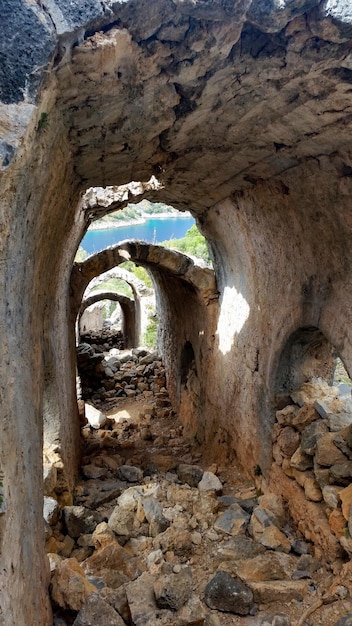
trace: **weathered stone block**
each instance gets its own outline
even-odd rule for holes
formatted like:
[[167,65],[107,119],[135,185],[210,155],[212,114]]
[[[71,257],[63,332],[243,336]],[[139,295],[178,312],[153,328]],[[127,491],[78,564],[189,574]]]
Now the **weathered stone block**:
[[177,475],[181,482],[189,484],[192,487],[197,487],[203,476],[203,470],[199,466],[186,464],[180,464],[177,468]]
[[75,558],[65,559],[57,564],[51,583],[51,595],[54,602],[63,609],[68,609],[78,611],[82,608],[89,595],[97,592],[96,587],[89,582],[86,577],[83,570]]
[[330,431],[336,432],[348,427],[352,425],[352,413],[346,413],[342,412],[340,413],[333,413],[329,414],[327,419],[328,421]]
[[231,535],[235,536],[240,534],[244,534],[248,525],[250,519],[250,515],[243,510],[238,504],[233,504],[224,512],[220,515],[214,524],[214,529],[225,533]]
[[306,454],[310,455],[314,455],[316,448],[317,441],[320,437],[328,432],[328,427],[325,421],[321,420],[318,420],[313,422],[304,429],[301,436],[301,445],[302,451]]
[[314,406],[307,404],[303,405],[303,406],[298,412],[295,416],[292,421],[292,425],[300,432],[302,432],[306,426],[318,419],[319,419],[319,413],[316,408],[316,402]]
[[92,533],[96,527],[102,520],[102,516],[97,512],[82,506],[68,506],[63,508],[63,517],[66,528],[69,535],[74,538],[78,538],[80,535]]
[[327,433],[316,439],[316,448],[315,459],[318,464],[322,466],[331,466],[337,464],[344,464],[347,460],[345,455],[341,452],[334,443],[334,433]]
[[300,471],[304,471],[313,467],[313,461],[312,456],[305,454],[300,445],[290,459],[290,463],[291,467]]
[[59,518],[61,511],[60,505],[55,498],[44,496],[43,507],[43,516],[45,521],[51,526],[55,526]]
[[217,560],[216,562],[228,560],[235,561],[247,558],[251,559],[265,552],[265,548],[260,544],[249,537],[243,535],[239,535],[228,540],[216,547],[216,552],[212,552],[212,558]]
[[255,602],[262,604],[268,604],[272,602],[289,602],[293,600],[302,601],[303,597],[305,597],[308,592],[308,581],[290,581],[271,581],[251,582],[250,584]]
[[158,609],[157,606],[154,593],[154,588],[155,578],[148,573],[144,573],[136,579],[125,586],[125,589],[132,621],[135,626],[147,626],[148,623],[157,623],[156,614]]
[[322,488],[322,493],[324,501],[331,509],[337,509],[341,501],[340,494],[341,488],[336,485],[327,485]]
[[234,613],[240,615],[248,615],[253,607],[253,596],[252,592],[248,586],[235,579],[225,572],[219,570],[208,583],[205,589],[204,594],[206,604],[211,608],[221,611]]
[[332,411],[327,403],[321,400],[316,400],[313,406],[315,410],[319,415],[322,419],[326,419],[332,412]]
[[95,551],[92,556],[85,560],[82,566],[86,575],[92,575],[104,578],[106,585],[114,589],[125,583],[138,577],[142,571],[138,559],[128,554],[126,550],[116,542],[115,542],[104,546],[104,547]]
[[143,479],[143,471],[138,467],[127,465],[121,465],[118,470],[118,474],[121,479],[131,483],[135,482],[136,483],[140,483]]
[[132,510],[124,508],[118,504],[112,513],[109,518],[108,523],[109,525],[116,535],[119,535],[129,537],[133,532],[135,516],[135,512]]
[[255,557],[237,561],[234,564],[234,573],[244,582],[248,583],[252,581],[286,580],[290,578],[294,568],[294,558],[291,556],[268,550],[265,554],[259,555]]
[[223,488],[221,482],[217,476],[211,472],[205,471],[203,476],[198,485],[198,489],[201,491],[214,491],[217,493],[221,493]]
[[276,411],[276,419],[278,423],[282,426],[290,426],[295,418],[299,410],[297,406],[291,404],[278,411]]
[[85,415],[88,421],[89,425],[96,429],[102,428],[105,424],[107,420],[107,416],[101,411],[100,411],[90,404],[86,403],[85,406]]
[[346,520],[349,520],[352,501],[352,484],[349,485],[349,486],[343,489],[339,492],[339,495],[341,499],[342,505],[342,512]]
[[290,427],[284,427],[281,431],[278,437],[277,442],[280,448],[283,455],[287,457],[291,457],[296,450],[299,445],[300,441],[300,437],[297,431]]

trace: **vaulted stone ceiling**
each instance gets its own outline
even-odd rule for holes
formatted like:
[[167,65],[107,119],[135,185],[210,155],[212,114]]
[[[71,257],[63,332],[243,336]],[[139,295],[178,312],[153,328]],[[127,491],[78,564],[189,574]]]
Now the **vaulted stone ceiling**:
[[[152,2],[97,3],[91,0],[79,8],[72,4],[45,2],[39,7],[26,9],[36,27],[33,34],[42,38],[43,45],[32,41],[32,54],[28,55],[29,40],[24,37],[15,50],[9,45],[4,52],[11,66],[11,53],[27,64],[3,77],[3,100],[18,101],[24,84],[31,99],[55,47],[55,28],[59,36],[53,67],[57,80],[57,107],[64,118],[81,186],[122,184],[134,180],[147,180],[153,172],[164,184],[163,198],[182,208],[190,205],[201,210],[244,186],[251,187],[258,181],[274,177],[310,159],[322,160],[334,154],[334,166],[340,175],[347,175],[352,165],[349,149],[351,138],[351,104],[352,60],[351,51],[352,15],[348,3],[312,0],[261,1],[241,0],[204,2],[160,0]],[[26,69],[29,77],[25,83],[23,76]]]
[[94,34],[72,49],[72,63],[68,51],[57,61],[58,103],[63,112],[82,185],[108,185],[148,179],[152,171],[165,185],[164,198],[179,206],[206,208],[243,186],[251,187],[258,181],[275,177],[309,159],[320,160],[333,154],[340,174],[347,173],[352,165],[349,147],[352,138],[351,105],[352,60],[348,26],[340,24],[327,2],[301,1],[280,3],[241,1],[236,2],[188,3],[159,2],[116,5],[113,24]]

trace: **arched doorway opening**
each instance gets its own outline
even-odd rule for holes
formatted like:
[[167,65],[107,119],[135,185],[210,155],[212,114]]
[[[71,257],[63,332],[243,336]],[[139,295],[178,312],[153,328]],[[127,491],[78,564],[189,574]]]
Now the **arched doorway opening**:
[[[78,319],[79,333],[80,339],[84,338],[88,334],[94,330],[97,336],[109,333],[116,336],[122,348],[135,347],[138,340],[138,333],[136,333],[136,328],[135,301],[129,297],[113,292],[99,291],[94,293],[83,301],[81,307]],[[86,315],[91,312],[91,316]],[[99,308],[96,311],[97,304]]]

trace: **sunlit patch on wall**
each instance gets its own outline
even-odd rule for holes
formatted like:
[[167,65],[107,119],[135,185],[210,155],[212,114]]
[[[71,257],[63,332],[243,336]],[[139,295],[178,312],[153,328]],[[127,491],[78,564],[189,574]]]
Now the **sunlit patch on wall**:
[[226,286],[223,293],[219,318],[218,323],[217,334],[219,338],[219,348],[222,353],[225,354],[231,350],[233,343],[233,337],[240,332],[249,316],[250,308],[248,303],[240,292],[238,292],[234,286],[230,287]]

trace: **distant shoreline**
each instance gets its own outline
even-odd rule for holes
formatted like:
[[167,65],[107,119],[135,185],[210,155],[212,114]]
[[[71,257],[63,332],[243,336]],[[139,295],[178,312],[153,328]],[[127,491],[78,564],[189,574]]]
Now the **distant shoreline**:
[[129,226],[134,225],[139,225],[145,223],[147,219],[141,218],[137,218],[133,220],[122,220],[118,222],[114,220],[108,221],[102,221],[98,220],[89,226],[87,232],[91,231],[102,230],[106,230]]
[[178,212],[176,213],[164,213],[150,214],[144,213],[139,217],[135,219],[117,221],[117,220],[104,221],[98,220],[89,226],[88,231],[106,230],[135,225],[139,225],[145,223],[150,220],[159,219],[177,219],[188,218],[192,217],[191,213],[187,212]]

